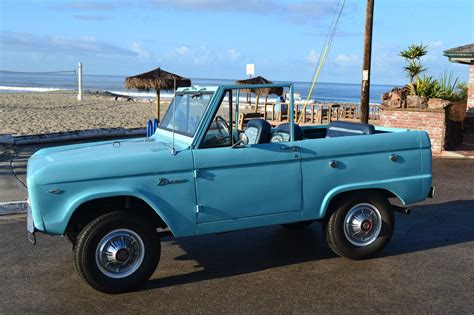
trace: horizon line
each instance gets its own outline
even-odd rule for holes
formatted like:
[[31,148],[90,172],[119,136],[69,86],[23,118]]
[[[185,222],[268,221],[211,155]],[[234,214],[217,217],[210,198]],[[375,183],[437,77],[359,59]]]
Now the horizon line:
[[[23,74],[34,74],[57,75],[69,75],[65,73],[72,72],[76,72],[76,70],[70,70],[48,71],[20,71],[6,70],[0,69],[0,72],[12,73]],[[239,80],[234,78],[214,78],[194,77],[190,77],[190,79],[205,80],[221,80],[234,81]],[[128,75],[116,74],[93,74],[83,73],[84,76],[93,76],[124,77],[128,77]],[[339,84],[358,85],[362,83],[348,82],[330,82],[324,81],[326,82],[318,82],[324,84]],[[287,81],[279,80],[274,80],[274,82],[286,82],[299,83],[310,84],[313,82],[308,81],[286,80]],[[379,83],[371,83],[371,85],[390,86],[403,86],[407,84],[395,84],[391,83],[387,84]]]

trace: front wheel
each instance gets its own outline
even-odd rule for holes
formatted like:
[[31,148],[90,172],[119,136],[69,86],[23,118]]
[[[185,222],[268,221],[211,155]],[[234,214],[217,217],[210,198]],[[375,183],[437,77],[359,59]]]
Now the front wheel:
[[132,214],[126,212],[118,211],[100,216],[86,226],[79,235],[75,249],[75,262],[77,271],[87,284],[99,291],[107,293],[117,293],[131,290],[147,281],[156,269],[160,256],[161,247],[159,237],[154,227],[147,222]]
[[390,240],[392,236],[394,227],[394,217],[393,212],[387,199],[381,196],[365,193],[357,195],[353,195],[339,203],[334,211],[325,225],[325,236],[329,246],[333,252],[339,255],[350,259],[359,260],[369,257],[383,250]]

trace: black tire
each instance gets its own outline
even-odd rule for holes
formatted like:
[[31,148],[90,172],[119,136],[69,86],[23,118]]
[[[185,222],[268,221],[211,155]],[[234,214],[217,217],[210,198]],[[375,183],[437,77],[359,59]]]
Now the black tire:
[[282,224],[281,226],[289,230],[301,230],[306,228],[311,225],[314,221],[302,221],[298,222],[285,224]]
[[[390,241],[394,230],[394,216],[390,204],[386,198],[378,194],[362,193],[350,195],[336,205],[335,210],[330,216],[327,222],[324,226],[324,233],[328,244],[332,251],[340,256],[355,260],[365,259],[382,251]],[[352,233],[344,232],[354,226],[349,224],[345,229],[345,223],[346,217],[350,211],[354,211],[365,207],[371,209],[376,208],[380,215],[380,232],[376,233],[378,229],[372,224],[373,220],[367,220],[371,222],[364,228],[371,227],[374,229],[372,234],[367,234],[367,239],[371,239],[369,236],[372,235],[372,241],[366,245],[356,244],[352,243],[359,241],[354,239],[358,237],[352,234],[352,238],[348,235]],[[359,228],[362,234],[367,232],[362,230],[362,223]],[[376,211],[370,210],[376,217]],[[368,229],[367,233],[372,233],[372,229]],[[349,214],[348,218],[353,217]],[[365,204],[370,206],[360,205]]]
[[[106,293],[117,293],[130,291],[145,283],[155,271],[160,258],[161,250],[160,240],[155,228],[145,220],[128,212],[120,211],[105,214],[97,218],[88,224],[81,232],[78,236],[74,254],[76,269],[81,277],[88,285],[97,290]],[[96,251],[101,240],[115,230],[124,231],[132,231],[142,242],[144,251],[142,259],[137,259],[136,268],[131,274],[120,278],[111,277],[101,270],[100,264],[96,258]],[[133,255],[125,254],[128,260]]]

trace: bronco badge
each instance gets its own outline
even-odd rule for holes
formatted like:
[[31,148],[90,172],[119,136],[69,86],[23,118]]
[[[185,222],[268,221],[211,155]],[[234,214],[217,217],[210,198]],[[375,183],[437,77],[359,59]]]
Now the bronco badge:
[[188,182],[188,180],[186,179],[178,179],[172,180],[165,178],[160,178],[156,185],[157,186],[164,186],[170,184],[179,184]]

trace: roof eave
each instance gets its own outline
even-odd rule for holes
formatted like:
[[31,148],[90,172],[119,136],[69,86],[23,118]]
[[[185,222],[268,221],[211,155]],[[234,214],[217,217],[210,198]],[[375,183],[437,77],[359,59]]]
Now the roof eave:
[[444,55],[448,57],[450,62],[456,63],[467,64],[469,65],[473,63],[474,61],[474,55],[468,57],[464,56],[450,56]]

